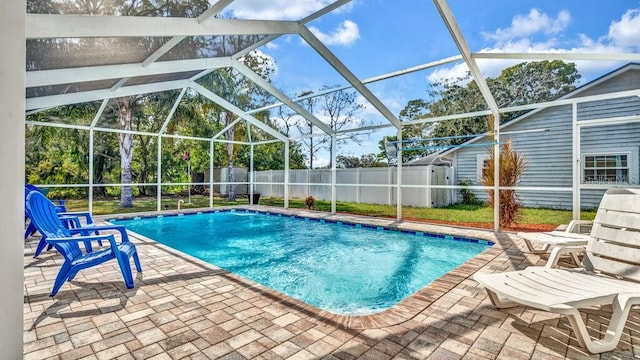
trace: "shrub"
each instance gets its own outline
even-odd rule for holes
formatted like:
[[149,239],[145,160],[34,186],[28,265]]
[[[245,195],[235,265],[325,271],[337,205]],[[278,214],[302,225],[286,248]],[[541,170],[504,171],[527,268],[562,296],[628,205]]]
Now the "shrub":
[[308,196],[308,197],[304,199],[304,203],[308,208],[309,209],[315,208],[315,198],[312,196]]
[[[500,187],[515,187],[520,177],[525,170],[527,161],[525,155],[514,150],[512,140],[508,139],[500,146],[499,157],[499,171]],[[501,228],[508,227],[519,220],[519,210],[521,206],[517,198],[515,190],[501,190],[499,194],[499,212],[500,220],[499,225]],[[489,162],[483,169],[482,180],[482,184],[489,187],[494,186],[494,177],[495,161],[493,149],[489,149]],[[489,198],[488,203],[494,208],[494,189],[488,190]],[[488,118],[490,132],[493,132],[493,115]]]
[[[463,188],[459,190],[459,191],[462,197],[462,204],[469,205],[477,205],[481,202],[480,201],[476,199],[476,195],[470,190],[465,188]],[[471,180],[466,179],[459,182],[458,185],[463,186],[468,186],[472,185],[472,184]]]

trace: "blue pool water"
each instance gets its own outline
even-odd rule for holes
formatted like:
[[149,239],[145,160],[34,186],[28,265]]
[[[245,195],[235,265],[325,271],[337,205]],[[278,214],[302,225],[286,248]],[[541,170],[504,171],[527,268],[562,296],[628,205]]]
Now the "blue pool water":
[[336,223],[242,211],[225,211],[182,216],[171,216],[112,221],[142,235],[315,306],[339,314],[368,314],[385,310],[490,246],[486,241],[457,241],[420,233],[408,233]]

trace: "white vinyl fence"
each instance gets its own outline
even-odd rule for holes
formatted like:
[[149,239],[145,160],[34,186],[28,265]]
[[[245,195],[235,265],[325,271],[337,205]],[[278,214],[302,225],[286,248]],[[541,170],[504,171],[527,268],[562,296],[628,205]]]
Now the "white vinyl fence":
[[[396,205],[396,168],[349,168],[351,169],[336,169],[337,201],[392,205]],[[405,186],[402,191],[403,205],[421,207],[439,207],[448,205],[455,202],[455,189],[427,189],[425,185],[453,185],[454,172],[452,167],[430,166],[403,167],[402,182]],[[303,169],[301,170],[290,170],[289,189],[290,198],[304,198],[310,195],[317,199],[331,201],[331,169]],[[266,197],[284,197],[284,170],[255,172],[255,191]]]

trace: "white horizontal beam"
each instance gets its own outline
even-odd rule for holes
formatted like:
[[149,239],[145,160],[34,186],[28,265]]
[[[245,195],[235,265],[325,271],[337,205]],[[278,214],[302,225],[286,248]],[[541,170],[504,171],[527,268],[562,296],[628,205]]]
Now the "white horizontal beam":
[[74,68],[33,71],[26,72],[26,87],[32,87],[53,85],[113,79],[154,75],[228,67],[232,66],[230,57],[220,57],[218,58],[209,58],[155,62],[145,67],[140,63],[131,64],[95,66]]
[[227,131],[233,127],[239,122],[243,120],[241,117],[239,117],[233,121],[226,126],[212,137],[212,140],[214,140],[221,136]]
[[300,26],[300,34],[303,39],[341,75],[366,99],[370,102],[372,106],[386,118],[386,119],[399,129],[402,125],[400,121],[351,71],[348,67],[341,62],[308,28],[304,26]]
[[[427,69],[449,63],[462,60],[462,56],[458,55],[422,64],[393,72],[383,74],[362,80],[363,85],[395,77]],[[353,85],[346,85],[313,93],[292,100],[298,102],[308,98],[316,97],[335,92],[353,88]],[[283,101],[258,108],[246,112],[252,114],[278,107],[284,105]]]
[[497,119],[499,116],[499,107],[492,94],[481,71],[473,58],[469,47],[446,0],[432,0],[451,35],[463,58],[468,67],[470,72],[487,104],[492,113]]
[[189,86],[190,87],[218,105],[230,111],[274,137],[282,141],[288,141],[288,137],[268,125],[260,121],[254,117],[246,113],[241,109],[202,86],[192,81]]
[[[175,36],[165,43],[158,49],[152,54],[147,57],[141,64],[145,67],[154,62],[168,52],[173,48],[179,43],[187,37],[184,36]],[[197,23],[202,23],[212,19],[219,12],[231,3],[234,0],[220,0],[196,18]]]
[[42,108],[81,103],[106,99],[165,91],[177,89],[181,89],[189,85],[189,81],[184,80],[166,82],[149,84],[130,86],[126,86],[113,91],[108,89],[73,93],[32,98],[26,98],[26,110],[30,110]]
[[[299,21],[299,24],[302,25],[312,21],[352,1],[350,0],[339,0],[314,13]],[[264,45],[273,41],[278,38],[282,34],[273,34],[266,37],[260,41],[240,51],[232,56],[234,59],[238,59],[252,51]]]
[[202,23],[210,20],[216,15],[233,2],[235,0],[219,0],[208,9],[196,18],[199,23]]
[[238,141],[219,139],[214,139],[211,141],[219,143],[226,143],[244,145],[251,145],[251,142],[243,141]]
[[[578,104],[588,102],[636,96],[640,96],[640,89],[617,92],[565,99],[556,100],[531,104],[509,107],[499,108],[500,112],[504,113],[539,109],[557,106],[570,105],[576,103]],[[484,110],[480,111],[458,114],[426,118],[404,122],[404,126],[419,124],[437,122],[456,119],[490,115],[490,110]]]
[[472,57],[476,59],[511,59],[534,60],[580,60],[603,61],[621,61],[636,62],[640,61],[640,53],[569,53],[565,52],[543,53],[501,53],[482,52],[478,53],[473,53]]
[[378,125],[375,125],[367,126],[359,128],[348,129],[335,132],[337,133],[335,134],[344,134],[348,133],[365,131],[374,130],[385,128],[393,127],[393,125],[391,124],[382,124]]
[[76,15],[42,14],[26,14],[26,39],[58,38],[111,37],[164,37],[187,36],[226,35],[256,35],[289,34],[296,33],[299,28],[299,23],[294,21],[251,20],[237,19],[213,19],[201,23],[195,18],[159,17],[131,16],[98,16]]
[[47,122],[33,121],[28,120],[24,123],[30,126],[38,126],[47,127],[62,128],[88,131],[93,130],[98,132],[115,133],[119,134],[121,133],[144,136],[150,136],[155,137],[159,136],[163,138],[173,138],[187,140],[205,141],[210,143],[211,139],[191,136],[187,136],[176,134],[161,134],[142,131],[128,130],[124,130],[116,128],[92,127],[84,125],[71,124]]
[[248,67],[239,61],[234,61],[234,68],[250,80],[267,91],[272,95],[309,121],[314,125],[327,134],[333,134],[334,130],[315,116],[298,104],[290,99],[270,83],[261,77]]
[[276,139],[274,140],[268,140],[253,142],[253,145],[259,145],[272,143],[281,142],[281,141]]

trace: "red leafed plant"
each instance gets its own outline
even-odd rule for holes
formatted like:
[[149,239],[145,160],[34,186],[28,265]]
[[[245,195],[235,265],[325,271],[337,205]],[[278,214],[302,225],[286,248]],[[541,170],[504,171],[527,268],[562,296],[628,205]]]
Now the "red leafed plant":
[[314,197],[312,196],[308,196],[308,197],[304,199],[304,204],[309,208],[307,209],[311,209],[315,208],[315,201],[316,201]]
[[[515,150],[510,138],[500,145],[499,158],[499,183],[500,187],[515,187],[517,184],[527,165],[527,160],[524,154]],[[520,217],[519,210],[521,206],[517,198],[515,190],[500,190],[499,197],[499,212],[500,220],[499,224],[501,228],[505,228],[517,223]],[[494,187],[494,177],[495,161],[493,147],[489,151],[489,158],[486,165],[483,169],[482,177],[481,181],[484,186]],[[488,203],[494,208],[494,189],[488,189],[489,198]],[[488,123],[489,132],[493,134],[493,116],[488,116]],[[491,135],[490,139],[495,139]]]

